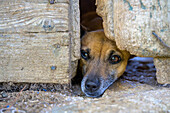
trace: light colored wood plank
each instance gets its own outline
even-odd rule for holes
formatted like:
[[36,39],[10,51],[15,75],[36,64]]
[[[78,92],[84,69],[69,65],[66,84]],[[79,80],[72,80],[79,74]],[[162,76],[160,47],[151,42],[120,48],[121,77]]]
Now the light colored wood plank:
[[[7,3],[12,1],[16,3],[26,2],[33,3],[49,3],[50,0],[0,0],[0,2],[4,4],[6,3],[9,4]],[[56,4],[57,3],[68,3],[71,1],[69,0],[54,0]]]
[[72,52],[71,57],[71,61],[74,61],[79,59],[80,57],[80,14],[79,10],[76,9],[79,9],[79,0],[72,0],[70,1],[71,7],[70,5],[72,12],[70,12],[70,18],[69,20],[71,24],[70,23],[70,27],[69,25],[71,32],[72,30],[71,35],[72,38],[71,39],[71,52],[72,50],[71,54]]
[[67,83],[67,85],[75,74],[77,65],[79,57],[80,43],[80,32],[79,9],[79,5],[78,0],[55,0],[55,4],[50,4],[48,0],[0,0],[0,54],[0,82],[10,82],[8,81],[17,82],[31,82],[54,83],[60,83],[62,84]]
[[48,82],[56,82],[59,80],[63,81],[69,80],[69,72],[70,60],[69,62],[70,56],[70,52],[69,54],[70,49],[68,45],[70,44],[69,39],[70,41],[69,33],[55,33],[51,34],[41,33],[36,33],[34,34],[6,34],[0,35],[0,67],[0,78],[1,78],[0,82],[9,81],[22,82],[26,81],[27,82],[35,82],[39,81]]
[[45,32],[68,31],[69,21],[69,8],[70,8],[68,3],[61,3],[49,4],[41,2],[29,2],[22,0],[23,1],[18,1],[10,0],[12,1],[1,2],[0,9],[0,18],[1,16],[0,23],[0,32]]

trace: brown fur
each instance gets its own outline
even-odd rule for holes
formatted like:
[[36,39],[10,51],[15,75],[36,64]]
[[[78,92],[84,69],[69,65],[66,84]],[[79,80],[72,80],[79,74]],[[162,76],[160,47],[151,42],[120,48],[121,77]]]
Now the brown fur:
[[[126,51],[122,51],[118,49],[115,42],[111,40],[107,39],[107,38],[104,33],[103,30],[98,30],[101,29],[101,26],[98,27],[100,28],[95,31],[88,32],[82,37],[81,42],[81,50],[84,51],[89,51],[89,56],[91,57],[87,60],[83,58],[81,58],[80,62],[80,66],[82,70],[82,73],[84,77],[81,84],[82,91],[88,96],[93,97],[97,97],[103,94],[106,89],[118,78],[122,75],[126,68],[127,62],[130,56],[130,54]],[[109,58],[111,54],[112,51],[114,51],[112,55],[116,55],[120,56],[121,60],[119,63],[113,64],[109,62]],[[91,20],[94,20],[94,15],[92,19],[90,17],[92,17],[91,12],[89,19],[84,19],[89,21],[85,21],[83,22],[91,23]],[[93,87],[99,87],[94,90],[91,90],[95,88],[93,88],[89,89],[89,85],[95,86]],[[102,23],[97,24],[96,22],[95,25],[100,25]],[[91,29],[92,25],[90,23],[90,27]],[[91,81],[89,82],[87,84],[87,81]],[[88,17],[88,14],[85,16]],[[101,22],[99,21],[94,21],[97,22]],[[92,27],[96,29],[96,26],[95,27]],[[98,16],[95,17],[98,18]],[[89,24],[84,24],[87,25]],[[87,89],[88,87],[88,91]]]

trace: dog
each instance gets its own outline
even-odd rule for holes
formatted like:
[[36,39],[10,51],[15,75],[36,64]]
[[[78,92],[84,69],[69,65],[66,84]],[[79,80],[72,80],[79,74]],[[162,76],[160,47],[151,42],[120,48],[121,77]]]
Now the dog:
[[82,72],[83,78],[81,82],[81,87],[82,91],[86,96],[91,97],[101,97],[102,95],[108,87],[114,83],[124,72],[126,68],[128,60],[130,56],[129,52],[118,49],[115,42],[112,40],[110,40],[105,36],[102,25],[102,19],[95,12],[91,12],[86,14],[82,17],[81,25],[86,31],[84,35],[81,39],[81,57],[80,61],[79,68]]

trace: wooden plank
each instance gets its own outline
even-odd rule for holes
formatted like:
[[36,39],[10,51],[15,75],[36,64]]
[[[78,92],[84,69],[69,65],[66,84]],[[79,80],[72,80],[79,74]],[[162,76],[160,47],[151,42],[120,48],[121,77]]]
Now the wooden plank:
[[80,57],[80,14],[79,10],[76,9],[79,9],[79,0],[70,0],[70,5],[71,3],[70,9],[71,7],[72,12],[70,12],[70,18],[69,20],[71,24],[70,23],[70,27],[69,25],[71,32],[72,30],[71,35],[72,39],[70,40],[72,41],[71,46],[71,52],[72,50],[71,54],[72,52],[71,57],[71,61],[75,61],[79,59]]
[[50,4],[48,0],[0,0],[0,63],[0,82],[29,82],[56,83],[60,83],[62,84],[69,83],[71,79],[75,74],[78,61],[79,57],[80,41],[80,34],[79,9],[79,0],[55,0],[55,4]]
[[76,74],[76,73],[79,57],[80,59],[80,19],[79,4],[79,0],[70,0],[69,2],[70,6],[69,17],[70,26],[69,24],[70,38],[71,36],[70,41],[70,64],[69,73],[70,81]]
[[[32,3],[49,3],[50,0],[15,0],[15,3],[27,2]],[[71,1],[69,0],[54,0],[54,3],[69,3]],[[4,3],[10,4],[7,2],[11,2],[13,0],[0,0],[1,3],[6,4]]]
[[51,34],[43,33],[33,33],[29,34],[6,34],[0,35],[0,78],[0,82],[7,82],[11,81],[20,82],[48,82],[53,83],[60,82],[60,83],[69,81],[69,74],[70,60],[69,62],[70,56],[70,50],[69,45],[70,41],[69,33],[49,33]]
[[69,10],[70,8],[68,3],[59,3],[51,4],[44,2],[39,1],[31,2],[27,1],[29,0],[17,0],[19,1],[13,0],[1,0],[0,11],[0,18],[1,16],[0,23],[0,32],[34,32],[32,33],[39,32],[45,32],[68,31],[69,23]]

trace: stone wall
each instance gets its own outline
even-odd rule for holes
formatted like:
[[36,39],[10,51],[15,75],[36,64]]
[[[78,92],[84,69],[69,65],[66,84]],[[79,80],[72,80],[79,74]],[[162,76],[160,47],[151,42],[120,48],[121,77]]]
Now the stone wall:
[[112,40],[115,40],[118,47],[122,50],[127,50],[133,55],[144,57],[154,57],[155,67],[156,65],[157,71],[157,79],[159,83],[164,84],[170,83],[169,75],[168,74],[169,72],[168,67],[170,67],[170,58],[170,22],[170,18],[169,20],[170,12],[170,2],[166,0],[131,0],[132,1],[126,0],[96,0],[97,8],[97,13],[102,17],[104,21],[103,24],[105,33],[108,38]]

